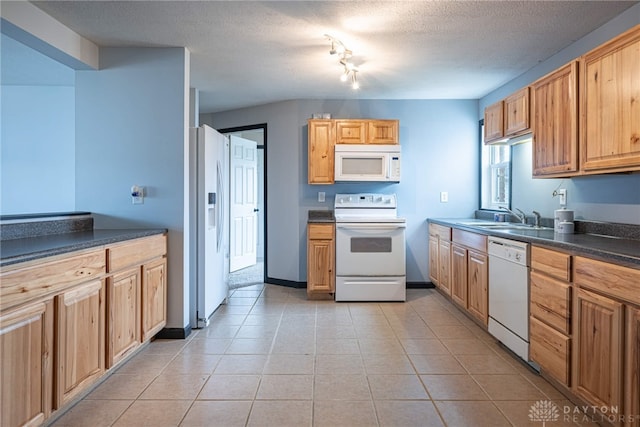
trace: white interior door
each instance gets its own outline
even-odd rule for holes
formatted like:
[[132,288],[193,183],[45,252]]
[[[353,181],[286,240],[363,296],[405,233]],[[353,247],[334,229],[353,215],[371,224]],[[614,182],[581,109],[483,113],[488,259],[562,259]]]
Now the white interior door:
[[257,236],[258,231],[257,220],[257,143],[253,141],[231,135],[230,140],[230,243],[230,273],[256,264]]

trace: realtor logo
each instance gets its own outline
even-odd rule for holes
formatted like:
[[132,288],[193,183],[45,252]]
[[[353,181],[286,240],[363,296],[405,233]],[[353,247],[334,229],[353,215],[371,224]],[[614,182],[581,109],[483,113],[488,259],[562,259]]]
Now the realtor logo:
[[546,422],[551,421],[556,421],[560,418],[560,413],[559,409],[557,405],[550,401],[546,401],[540,400],[531,406],[529,412],[529,417],[530,421],[535,422],[542,422],[542,426],[544,427]]

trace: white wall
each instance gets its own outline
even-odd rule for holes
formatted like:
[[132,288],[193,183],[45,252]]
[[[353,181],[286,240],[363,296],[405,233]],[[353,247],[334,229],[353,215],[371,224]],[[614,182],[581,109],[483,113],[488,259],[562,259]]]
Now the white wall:
[[[101,71],[77,71],[76,85],[76,209],[95,212],[95,228],[165,228],[169,229],[168,268],[168,328],[182,328],[189,324],[189,288],[183,276],[183,252],[185,181],[186,174],[184,165],[188,108],[188,51],[183,48],[102,48],[101,53]],[[146,196],[142,205],[132,205],[129,188],[134,184],[146,187]]]
[[[512,206],[520,208],[529,214],[535,209],[546,217],[553,217],[553,211],[559,207],[558,199],[552,197],[553,191],[559,187],[566,188],[568,193],[568,207],[575,210],[576,218],[589,220],[635,224],[640,224],[640,173],[630,174],[613,174],[565,179],[532,179],[532,164],[531,143],[515,146],[513,151],[512,184]],[[640,2],[609,22],[507,84],[481,99],[478,120],[482,117],[485,106],[501,99],[612,38],[634,26],[640,24]]]
[[[297,100],[202,116],[200,120],[218,128],[242,126],[266,122],[268,126],[267,145],[267,210],[268,216],[267,257],[269,277],[297,282],[306,282],[306,225],[308,209],[332,209],[334,194],[344,192],[394,192],[398,194],[399,214],[407,219],[407,281],[412,282],[428,282],[428,247],[426,221],[427,217],[470,217],[477,206],[479,186],[477,100],[410,100],[404,101],[370,100],[353,101],[341,100]],[[307,184],[307,120],[315,112],[331,113],[333,118],[395,118],[400,120],[400,137],[403,156],[401,184],[364,184],[360,183],[313,186]],[[445,204],[439,203],[439,191],[449,191],[450,202]],[[326,191],[327,202],[317,202],[317,191]]]

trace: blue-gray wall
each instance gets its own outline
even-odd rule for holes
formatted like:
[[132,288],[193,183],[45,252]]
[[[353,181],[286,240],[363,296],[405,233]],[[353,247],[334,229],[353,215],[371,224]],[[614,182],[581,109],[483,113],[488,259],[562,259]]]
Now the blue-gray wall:
[[[333,197],[336,193],[365,192],[398,193],[399,215],[407,218],[407,280],[411,282],[428,282],[428,249],[426,217],[470,217],[478,205],[478,140],[477,101],[473,100],[296,100],[202,116],[200,121],[221,129],[267,122],[267,269],[269,277],[299,282],[306,282],[306,222],[308,209],[333,209]],[[335,118],[392,118],[400,120],[400,138],[403,159],[401,184],[365,184],[307,185],[307,119],[317,112],[331,113]],[[449,191],[449,203],[439,203],[440,191]],[[318,191],[326,192],[326,203],[317,203]]]
[[[185,212],[185,143],[188,115],[188,51],[183,48],[102,48],[100,54],[100,71],[77,71],[76,84],[76,209],[94,212],[95,228],[167,228],[169,232],[168,246],[169,298],[168,327],[181,328],[189,323],[188,287],[183,279],[183,247]],[[143,205],[132,205],[130,189],[133,184],[144,186],[147,191]]]
[[[71,211],[75,209],[75,175],[73,166],[75,159],[75,92],[74,85],[75,71],[28,47],[3,34],[0,37],[1,48],[0,52],[1,80],[0,100],[1,106],[0,161],[0,214]],[[13,61],[18,57],[22,61]]]

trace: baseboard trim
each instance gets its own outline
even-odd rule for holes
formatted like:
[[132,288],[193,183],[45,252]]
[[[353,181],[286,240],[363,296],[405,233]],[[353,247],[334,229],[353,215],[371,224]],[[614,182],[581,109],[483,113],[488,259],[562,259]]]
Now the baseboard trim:
[[269,284],[273,284],[292,288],[303,289],[307,287],[307,283],[305,282],[292,281],[288,280],[280,279],[269,277],[267,277],[265,283]]
[[190,334],[192,330],[191,326],[189,324],[183,328],[164,328],[156,334],[155,338],[162,339],[183,339],[187,338]]
[[406,284],[406,288],[409,289],[428,289],[435,288],[435,285],[431,282],[407,282]]

